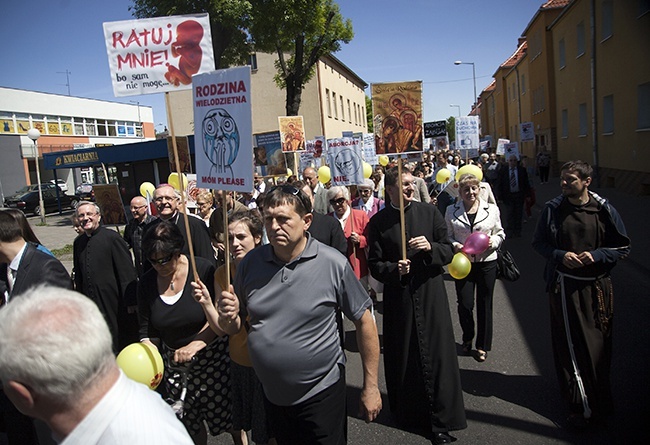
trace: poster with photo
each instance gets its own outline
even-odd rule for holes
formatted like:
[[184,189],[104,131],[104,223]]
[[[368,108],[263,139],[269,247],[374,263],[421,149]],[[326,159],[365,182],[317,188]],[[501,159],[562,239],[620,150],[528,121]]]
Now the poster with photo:
[[285,156],[282,150],[281,136],[279,131],[270,131],[272,132],[259,133],[254,136],[255,141],[254,150],[256,162],[255,164],[261,166],[261,172],[263,176],[275,176],[286,175],[287,171],[287,164]]
[[336,139],[327,139],[328,151],[328,162],[331,173],[331,181],[332,185],[350,185],[361,184],[364,182],[362,157],[361,152],[361,140],[357,138],[340,138]]

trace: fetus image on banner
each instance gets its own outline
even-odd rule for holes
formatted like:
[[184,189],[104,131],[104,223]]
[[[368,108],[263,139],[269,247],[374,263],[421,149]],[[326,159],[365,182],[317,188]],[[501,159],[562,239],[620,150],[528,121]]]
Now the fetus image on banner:
[[173,57],[179,57],[178,64],[178,68],[171,64],[167,64],[168,72],[164,75],[168,81],[176,86],[180,84],[190,85],[192,75],[198,73],[201,66],[202,51],[200,44],[204,34],[203,28],[200,23],[193,20],[188,20],[179,24],[176,31],[177,33],[176,41],[171,45]]
[[225,109],[219,108],[208,111],[202,123],[204,142],[203,147],[206,155],[212,164],[210,175],[215,174],[223,174],[229,171],[232,177],[232,170],[231,166],[237,157],[240,143],[240,137],[236,123],[229,113]]

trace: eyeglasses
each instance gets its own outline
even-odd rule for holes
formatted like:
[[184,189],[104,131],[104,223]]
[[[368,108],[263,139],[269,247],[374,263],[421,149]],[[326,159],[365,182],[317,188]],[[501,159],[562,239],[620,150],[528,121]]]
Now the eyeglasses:
[[174,254],[172,254],[168,256],[160,259],[155,259],[149,258],[149,260],[153,266],[162,266],[168,264],[174,258]]
[[363,194],[370,193],[373,191],[370,189],[359,189],[359,192]]
[[302,205],[306,213],[311,213],[312,209],[311,202],[307,196],[300,190],[293,186],[289,185],[282,185],[280,186],[276,186],[270,189],[269,194],[273,192],[277,189],[281,190],[283,193],[292,195],[297,197]]
[[335,199],[333,199],[329,200],[330,204],[333,205],[342,205],[346,200],[346,198],[342,197],[341,198]]

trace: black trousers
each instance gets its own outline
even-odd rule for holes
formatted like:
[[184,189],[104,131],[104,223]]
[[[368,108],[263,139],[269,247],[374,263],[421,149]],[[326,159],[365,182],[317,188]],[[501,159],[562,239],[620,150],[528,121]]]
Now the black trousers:
[[346,383],[345,376],[345,368],[339,365],[341,376],[338,382],[307,400],[296,405],[288,406],[277,406],[266,399],[267,411],[271,429],[275,434],[276,441],[280,445],[299,445],[303,444],[334,445],[343,445],[347,443]]
[[[496,261],[472,263],[471,271],[466,278],[456,281],[456,287],[459,319],[463,334],[463,342],[471,342],[476,334],[476,348],[490,352],[493,338],[493,294],[497,272],[497,266]],[[473,312],[475,297],[476,290],[476,331]]]

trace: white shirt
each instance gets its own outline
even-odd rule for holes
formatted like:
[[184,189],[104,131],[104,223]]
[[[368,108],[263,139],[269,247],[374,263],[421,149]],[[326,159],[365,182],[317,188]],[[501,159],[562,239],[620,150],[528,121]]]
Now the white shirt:
[[120,376],[113,386],[90,412],[63,441],[60,445],[110,445],[121,444],[154,445],[193,445],[193,441],[170,407],[162,399],[159,394],[149,389],[144,385],[131,380],[120,371]]
[[[12,291],[14,286],[17,273],[18,269],[27,245],[25,242],[22,247],[16,255],[8,265],[7,268],[7,274],[12,273],[12,280],[8,283],[11,287]],[[5,292],[5,304],[9,303],[11,296],[8,288]]]

